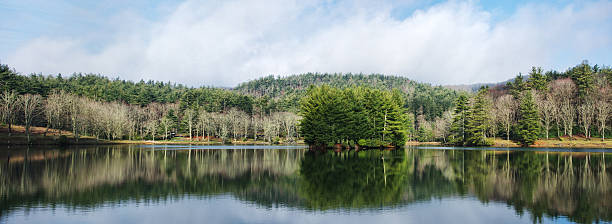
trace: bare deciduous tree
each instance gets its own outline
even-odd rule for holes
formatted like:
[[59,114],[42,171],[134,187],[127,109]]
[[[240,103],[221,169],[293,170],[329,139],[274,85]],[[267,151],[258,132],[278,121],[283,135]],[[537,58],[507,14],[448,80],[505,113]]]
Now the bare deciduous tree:
[[168,132],[168,130],[171,125],[171,120],[165,116],[160,120],[161,127],[162,126],[164,129],[164,140],[167,140]]
[[189,140],[192,141],[193,126],[196,115],[195,111],[189,108],[184,111],[184,115],[183,119],[187,122],[188,126],[189,136]]
[[211,120],[211,114],[206,111],[207,110],[201,109],[200,108],[198,115],[198,126],[200,126],[203,133],[203,135],[207,136],[207,141],[210,141],[210,137],[212,134],[213,130],[213,126]]
[[26,95],[20,95],[19,100],[20,108],[23,113],[23,117],[25,126],[25,130],[27,138],[29,144],[31,140],[30,138],[31,130],[30,130],[33,119],[38,115],[39,108],[43,98],[39,95],[24,94]]
[[515,111],[517,105],[512,95],[506,94],[496,99],[494,105],[498,114],[498,119],[504,128],[506,135],[508,141],[510,138],[510,128],[514,121]]
[[78,97],[79,96],[70,95],[67,100],[67,107],[71,123],[74,138],[78,143],[80,131],[82,128],[83,121],[84,119],[82,116],[82,109],[83,111],[82,105],[84,105],[84,100]]
[[2,103],[2,107],[0,112],[2,112],[2,120],[7,124],[8,128],[8,136],[11,136],[12,128],[12,124],[14,123],[16,115],[16,109],[18,106],[18,99],[16,93],[13,91],[6,91],[1,95],[0,99],[0,103]]
[[578,112],[579,117],[579,121],[582,126],[584,130],[585,137],[589,140],[591,135],[590,132],[590,128],[593,122],[594,118],[594,109],[595,109],[594,105],[590,99],[586,99],[585,102],[578,106],[577,110]]
[[48,95],[47,97],[44,110],[47,121],[47,128],[44,135],[46,135],[50,127],[58,130],[60,136],[63,126],[64,122],[64,118],[66,114],[66,107],[65,102],[66,94],[62,91],[55,91]]
[[554,117],[556,116],[557,112],[557,108],[552,100],[550,95],[545,95],[547,96],[537,98],[537,104],[539,108],[541,122],[542,122],[544,130],[545,130],[546,139],[549,139],[549,131],[553,121],[554,123]]
[[612,104],[610,101],[610,89],[607,87],[602,87],[599,92],[598,101],[595,105],[595,117],[597,121],[597,126],[602,138],[602,141],[605,140],[605,136],[606,124],[611,115],[612,111]]
[[451,111],[447,111],[443,113],[442,117],[439,117],[435,118],[434,125],[434,137],[439,139],[441,138],[446,144],[446,140],[449,134],[450,127],[452,120],[452,113]]
[[558,109],[558,115],[563,124],[564,130],[564,135],[569,135],[571,139],[573,135],[573,129],[574,123],[576,116],[576,111],[573,104],[573,100],[576,94],[576,85],[572,80],[568,78],[569,79],[561,79],[555,80],[550,83],[549,88],[552,94],[552,98],[555,104]]

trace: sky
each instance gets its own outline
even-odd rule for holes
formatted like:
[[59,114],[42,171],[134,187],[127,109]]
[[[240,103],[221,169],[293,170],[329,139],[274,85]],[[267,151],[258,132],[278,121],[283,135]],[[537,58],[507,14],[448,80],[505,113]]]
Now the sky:
[[593,64],[612,65],[612,1],[492,1],[380,0],[376,1],[354,0],[225,0],[221,1],[117,0],[84,1],[76,0],[1,0],[0,5],[0,63],[7,64],[22,74],[54,74],[93,73],[121,79],[170,81],[191,86],[209,86],[232,87],[242,82],[269,75],[284,76],[309,72],[330,73],[374,73],[402,76],[422,82],[446,85],[505,81],[520,73],[526,73],[534,66],[562,71],[585,60]]

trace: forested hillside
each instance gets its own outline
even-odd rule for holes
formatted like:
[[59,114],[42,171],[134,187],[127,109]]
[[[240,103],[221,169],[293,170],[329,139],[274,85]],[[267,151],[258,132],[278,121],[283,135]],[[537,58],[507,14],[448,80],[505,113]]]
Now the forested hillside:
[[360,86],[382,90],[391,90],[396,89],[403,93],[405,101],[405,105],[409,112],[415,115],[424,114],[426,118],[430,120],[441,116],[443,112],[448,110],[454,106],[454,101],[458,95],[457,91],[448,89],[440,86],[416,82],[404,77],[375,74],[366,75],[362,74],[330,74],[308,73],[307,74],[295,75],[284,77],[279,77],[269,76],[240,84],[234,89],[238,92],[254,96],[260,96],[273,98],[283,108],[290,110],[294,110],[298,108],[300,99],[304,96],[309,87],[312,85],[318,86],[324,84],[337,88],[355,87]]

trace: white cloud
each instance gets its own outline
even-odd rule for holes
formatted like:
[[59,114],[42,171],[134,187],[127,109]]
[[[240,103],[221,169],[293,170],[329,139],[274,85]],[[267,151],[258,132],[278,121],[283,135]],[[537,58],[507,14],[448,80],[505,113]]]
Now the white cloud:
[[494,22],[491,14],[472,2],[446,2],[417,11],[402,20],[392,16],[393,3],[375,4],[364,2],[296,1],[284,0],[252,1],[245,0],[200,2],[189,0],[179,5],[171,14],[157,22],[146,22],[131,14],[120,14],[109,22],[118,27],[116,33],[106,34],[110,42],[97,51],[87,50],[88,39],[75,36],[68,38],[40,37],[20,47],[4,61],[24,73],[36,72],[53,73],[91,72],[135,80],[141,79],[168,80],[193,85],[233,86],[240,82],[270,74],[285,75],[309,72],[357,72],[401,75],[420,81],[448,84],[501,81],[528,70],[532,65],[548,68],[563,69],[584,59],[604,55],[611,49],[612,22],[612,3],[607,1],[557,7],[543,4],[531,4],[520,7],[509,17]]

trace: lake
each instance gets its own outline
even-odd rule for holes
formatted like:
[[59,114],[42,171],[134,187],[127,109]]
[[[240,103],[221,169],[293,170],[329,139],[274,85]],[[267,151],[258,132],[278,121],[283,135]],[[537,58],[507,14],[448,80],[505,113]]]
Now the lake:
[[150,146],[122,145],[63,148],[0,149],[0,223],[271,223],[563,223],[612,222],[612,154],[603,150],[549,149],[456,148],[434,147],[412,147],[400,150],[386,151],[337,152],[313,153],[300,146]]

